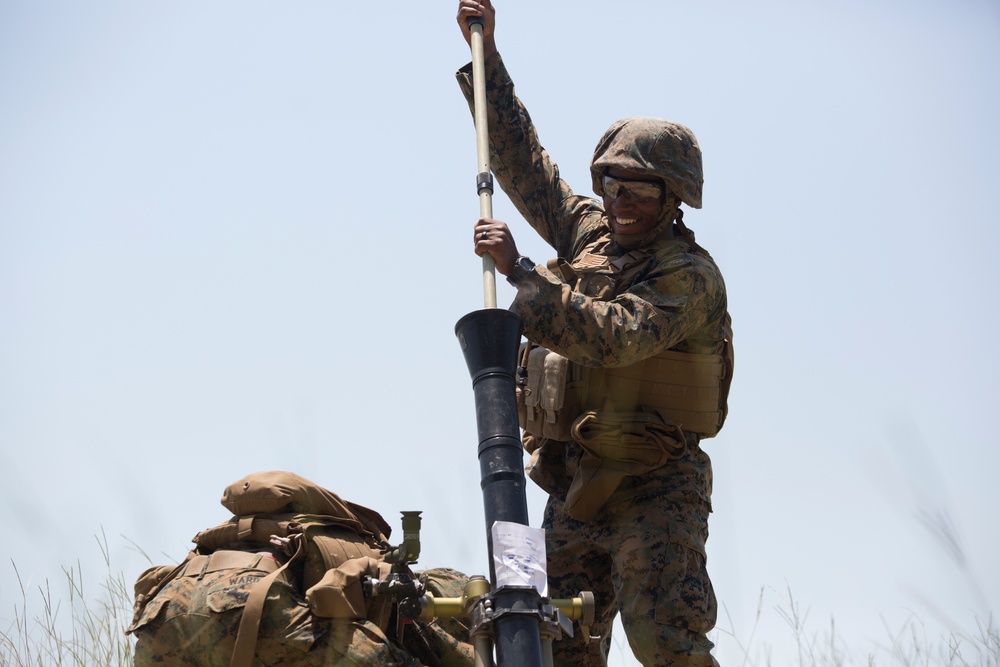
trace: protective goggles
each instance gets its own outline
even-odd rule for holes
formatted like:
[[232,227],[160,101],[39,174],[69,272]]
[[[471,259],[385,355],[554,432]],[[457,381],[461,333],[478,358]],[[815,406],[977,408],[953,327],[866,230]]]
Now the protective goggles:
[[605,174],[602,182],[604,195],[612,199],[616,199],[620,196],[624,196],[628,200],[635,203],[644,203],[660,199],[663,193],[663,184],[656,182],[648,181],[619,179]]

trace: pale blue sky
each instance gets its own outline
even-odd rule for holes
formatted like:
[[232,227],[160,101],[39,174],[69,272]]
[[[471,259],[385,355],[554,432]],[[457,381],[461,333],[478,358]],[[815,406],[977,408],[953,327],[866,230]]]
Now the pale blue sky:
[[[479,259],[471,253],[471,226],[478,213],[474,132],[452,73],[469,59],[453,17],[458,3],[214,2],[0,1],[0,470],[0,523],[9,539],[0,573],[0,621],[7,621],[20,597],[10,560],[37,584],[79,561],[98,578],[104,567],[93,536],[108,533],[114,563],[131,580],[148,564],[127,545],[131,539],[161,563],[182,558],[194,533],[227,518],[218,500],[225,485],[254,470],[288,468],[381,512],[399,532],[399,510],[424,510],[423,565],[487,571],[471,385],[452,327],[460,317],[483,306]],[[820,635],[832,619],[849,648],[862,657],[913,614],[934,638],[943,627],[963,632],[1000,606],[996,414],[998,245],[997,182],[1000,175],[1000,8],[994,0],[713,3],[498,0],[498,45],[548,149],[575,190],[589,191],[589,156],[603,130],[620,116],[657,115],[686,123],[698,136],[705,158],[704,208],[685,217],[727,276],[738,358],[727,427],[707,448],[715,463],[716,487],[708,561],[724,611],[718,653],[724,665],[741,661],[740,642],[778,657],[795,650],[794,637],[776,609],[789,588]],[[499,194],[493,212],[512,224],[521,250],[540,262],[552,256]],[[530,515],[537,526],[544,497],[530,489]],[[498,301],[506,306],[512,293],[501,280]],[[615,664],[632,665],[626,649],[618,649]],[[765,605],[751,640],[761,590]]]

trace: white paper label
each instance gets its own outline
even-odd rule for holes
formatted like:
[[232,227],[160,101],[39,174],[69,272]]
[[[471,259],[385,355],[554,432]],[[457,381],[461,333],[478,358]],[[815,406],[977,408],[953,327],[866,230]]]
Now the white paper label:
[[520,586],[532,586],[544,597],[547,593],[547,578],[544,530],[506,521],[496,521],[491,528],[493,544],[494,564],[498,588],[505,585]]

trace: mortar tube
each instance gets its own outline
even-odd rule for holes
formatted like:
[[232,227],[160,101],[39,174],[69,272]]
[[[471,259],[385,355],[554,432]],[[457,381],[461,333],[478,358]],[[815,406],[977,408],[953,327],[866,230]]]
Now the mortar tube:
[[509,613],[499,614],[494,622],[494,641],[499,667],[543,667],[538,611],[542,596],[535,590],[526,591],[505,587],[497,590],[491,527],[498,520],[528,525],[525,475],[523,468],[523,454],[517,412],[515,381],[517,353],[521,337],[521,319],[515,314],[506,310],[491,308],[473,312],[460,319],[455,328],[473,382],[479,440],[479,457],[489,559],[490,579],[494,592],[492,600],[494,612],[509,609]]

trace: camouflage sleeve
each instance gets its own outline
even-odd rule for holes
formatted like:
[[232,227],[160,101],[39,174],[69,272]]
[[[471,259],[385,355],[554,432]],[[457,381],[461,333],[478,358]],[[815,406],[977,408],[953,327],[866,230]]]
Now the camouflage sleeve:
[[[514,85],[499,54],[492,54],[485,63],[490,151],[490,166],[501,188],[524,218],[560,256],[572,256],[593,231],[594,222],[603,212],[601,203],[593,198],[574,195],[568,184],[560,178],[558,168],[540,143],[535,129],[527,110],[514,93]],[[470,63],[455,74],[470,107],[474,112],[472,70]]]
[[523,319],[525,337],[585,366],[604,367],[627,366],[669,349],[692,352],[716,353],[721,345],[720,326],[726,312],[726,292],[721,274],[711,260],[693,253],[676,253],[656,265],[647,276],[610,301],[601,301],[575,291],[543,267],[520,282],[511,309]]

